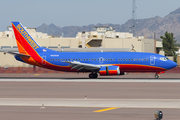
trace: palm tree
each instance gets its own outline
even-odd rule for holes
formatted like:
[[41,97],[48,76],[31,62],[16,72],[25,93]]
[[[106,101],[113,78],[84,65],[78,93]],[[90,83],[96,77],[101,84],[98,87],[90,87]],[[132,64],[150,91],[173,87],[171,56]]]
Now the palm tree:
[[167,30],[164,36],[160,36],[160,37],[163,41],[162,40],[163,47],[164,53],[165,51],[165,56],[174,56],[175,55],[175,51],[179,51],[178,50],[176,43],[175,36],[174,38],[173,33],[168,33]]

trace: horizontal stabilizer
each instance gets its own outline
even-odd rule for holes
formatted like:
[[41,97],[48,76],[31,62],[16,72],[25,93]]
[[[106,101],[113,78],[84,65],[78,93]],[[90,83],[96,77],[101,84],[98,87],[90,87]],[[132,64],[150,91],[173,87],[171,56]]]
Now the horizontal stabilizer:
[[6,52],[15,56],[24,57],[32,57],[30,55],[20,54],[21,53],[10,52]]

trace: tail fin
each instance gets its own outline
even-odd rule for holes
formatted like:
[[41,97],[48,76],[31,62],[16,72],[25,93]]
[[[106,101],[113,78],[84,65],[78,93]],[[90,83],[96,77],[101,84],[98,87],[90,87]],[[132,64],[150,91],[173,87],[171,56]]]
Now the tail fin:
[[32,52],[36,52],[37,53],[42,51],[42,49],[38,43],[36,43],[36,42],[30,35],[20,22],[12,22],[12,25],[14,32],[17,44],[19,51],[20,54],[30,55],[34,53]]

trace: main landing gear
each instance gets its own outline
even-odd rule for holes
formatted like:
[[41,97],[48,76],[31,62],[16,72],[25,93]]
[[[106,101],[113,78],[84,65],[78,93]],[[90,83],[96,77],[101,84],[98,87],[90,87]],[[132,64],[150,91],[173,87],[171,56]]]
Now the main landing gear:
[[158,79],[159,77],[159,75],[157,74],[155,74],[155,78]]
[[90,73],[89,76],[89,78],[97,78],[98,76],[98,74],[96,73]]

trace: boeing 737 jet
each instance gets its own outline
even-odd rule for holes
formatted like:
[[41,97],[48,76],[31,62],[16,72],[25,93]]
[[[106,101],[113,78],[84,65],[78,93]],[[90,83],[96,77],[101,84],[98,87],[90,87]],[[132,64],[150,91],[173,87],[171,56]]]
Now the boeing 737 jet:
[[15,36],[19,52],[19,53],[8,52],[15,56],[16,60],[27,63],[32,65],[54,70],[70,72],[90,72],[89,77],[90,78],[97,78],[98,74],[103,76],[118,75],[123,75],[127,72],[154,72],[155,74],[155,78],[159,78],[158,74],[163,73],[164,73],[164,71],[168,70],[177,66],[177,64],[166,57],[161,55],[152,53],[134,52],[60,52],[45,48],[41,47],[30,35],[20,22],[12,22],[12,26],[14,31]]

